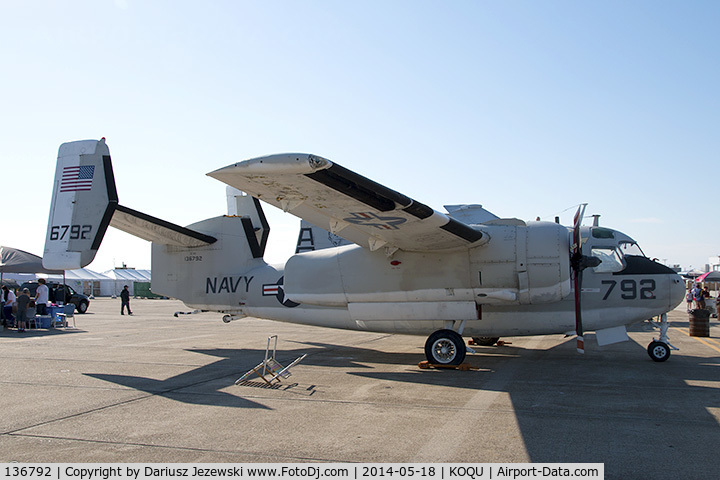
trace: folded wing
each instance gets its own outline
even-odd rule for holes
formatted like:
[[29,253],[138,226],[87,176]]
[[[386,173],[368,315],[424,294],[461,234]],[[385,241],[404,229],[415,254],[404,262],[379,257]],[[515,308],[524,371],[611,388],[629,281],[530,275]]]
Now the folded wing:
[[395,191],[321,157],[307,154],[281,154],[247,160],[208,173],[208,175],[355,243],[373,250],[385,247],[391,250],[420,251],[439,251],[466,248],[484,243],[488,240],[482,232]]

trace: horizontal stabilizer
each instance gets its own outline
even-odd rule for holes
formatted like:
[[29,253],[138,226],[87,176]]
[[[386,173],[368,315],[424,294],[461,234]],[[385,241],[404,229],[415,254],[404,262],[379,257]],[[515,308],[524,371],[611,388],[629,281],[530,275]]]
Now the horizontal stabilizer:
[[109,225],[148,241],[185,247],[198,247],[214,243],[216,238],[160,219],[126,207],[118,204]]

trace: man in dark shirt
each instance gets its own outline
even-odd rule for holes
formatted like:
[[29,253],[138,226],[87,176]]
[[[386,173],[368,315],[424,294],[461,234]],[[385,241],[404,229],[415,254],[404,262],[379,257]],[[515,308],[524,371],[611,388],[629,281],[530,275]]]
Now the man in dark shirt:
[[130,296],[129,292],[128,287],[129,286],[125,285],[120,295],[121,299],[121,315],[125,315],[124,314],[125,307],[127,307],[128,314],[132,316],[132,312],[130,308]]
[[31,300],[30,295],[29,289],[25,288],[17,298],[16,300],[17,306],[17,310],[18,332],[24,332],[26,327],[26,323],[28,306]]

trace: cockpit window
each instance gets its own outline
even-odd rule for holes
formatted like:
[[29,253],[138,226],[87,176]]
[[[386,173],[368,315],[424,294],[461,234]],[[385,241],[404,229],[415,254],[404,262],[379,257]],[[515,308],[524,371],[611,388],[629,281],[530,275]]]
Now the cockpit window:
[[591,230],[593,238],[606,239],[615,239],[614,231],[606,228],[600,227],[595,227]]
[[638,256],[647,257],[637,243],[631,242],[619,242],[619,247],[623,255]]
[[621,254],[616,247],[593,247],[591,251],[591,255],[601,260],[601,263],[597,266],[592,268],[595,273],[612,273],[621,271],[625,266]]

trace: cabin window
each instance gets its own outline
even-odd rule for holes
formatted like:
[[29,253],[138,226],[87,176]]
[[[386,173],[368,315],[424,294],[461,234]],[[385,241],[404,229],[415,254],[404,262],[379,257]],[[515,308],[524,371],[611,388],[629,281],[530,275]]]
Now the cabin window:
[[601,263],[597,266],[592,268],[595,273],[612,273],[621,271],[625,266],[620,252],[614,247],[593,247],[591,251],[592,256],[601,260]]

